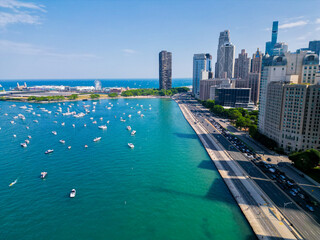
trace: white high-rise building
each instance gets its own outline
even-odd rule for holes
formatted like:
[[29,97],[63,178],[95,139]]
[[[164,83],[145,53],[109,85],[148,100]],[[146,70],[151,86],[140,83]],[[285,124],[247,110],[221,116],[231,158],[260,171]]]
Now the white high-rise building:
[[95,90],[97,91],[101,91],[102,89],[102,85],[100,80],[95,80],[94,82],[95,86]]
[[212,69],[211,65],[212,57],[209,53],[205,54],[201,54],[194,54],[193,61],[193,82],[192,93],[196,96],[194,97],[199,98],[200,94],[200,80],[212,78]]

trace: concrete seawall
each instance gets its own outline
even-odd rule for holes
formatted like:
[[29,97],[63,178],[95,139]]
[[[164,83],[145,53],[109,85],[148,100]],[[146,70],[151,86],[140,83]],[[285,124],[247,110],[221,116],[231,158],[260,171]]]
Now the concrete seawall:
[[212,160],[230,191],[252,228],[256,235],[260,239],[297,239],[293,233],[294,231],[287,223],[282,216],[273,205],[270,199],[264,193],[248,176],[238,164],[237,162],[232,159],[215,138],[211,136],[201,124],[194,117],[185,105],[176,100],[185,118],[197,134],[208,154]]

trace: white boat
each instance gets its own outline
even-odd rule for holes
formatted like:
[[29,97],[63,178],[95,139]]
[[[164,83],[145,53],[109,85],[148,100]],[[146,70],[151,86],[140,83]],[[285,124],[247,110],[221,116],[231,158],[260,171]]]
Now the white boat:
[[68,146],[68,149],[71,149],[71,146]]
[[29,144],[30,142],[27,138],[25,141],[26,144]]
[[101,122],[103,119],[103,117],[100,117]]
[[69,198],[74,198],[76,195],[76,190],[74,189],[72,189],[69,195],[71,197]]
[[136,134],[136,131],[134,129],[131,133],[132,136]]
[[131,126],[127,126],[127,130],[130,131],[131,131]]
[[40,178],[43,179],[46,177],[47,173],[48,172],[41,172]]
[[126,120],[121,118],[120,121],[122,122],[126,122]]
[[64,121],[63,123],[61,123],[62,126],[66,126],[65,125]]
[[141,111],[139,111],[136,113],[140,115],[141,113]]
[[20,109],[27,109],[27,106],[23,105],[25,106],[21,106]]
[[38,120],[33,120],[33,122],[38,123]]
[[26,129],[29,129],[28,125],[27,127],[26,125]]
[[73,128],[75,128],[75,124],[72,124]]
[[16,123],[14,121],[10,121],[11,125],[12,124]]
[[84,124],[84,128],[85,127],[88,125]]
[[95,121],[92,122],[93,124],[97,124],[97,122]]
[[60,143],[65,144],[65,140],[59,140]]
[[16,138],[16,135],[14,133],[13,137]]
[[95,137],[93,141],[96,142],[102,139],[100,138],[102,137],[96,137],[96,139]]
[[57,135],[57,132],[56,131],[52,131],[53,136],[54,135]]
[[105,130],[107,129],[107,126],[106,125],[102,125],[97,127],[100,129]]
[[53,152],[55,150],[51,149],[50,149],[46,151],[45,150],[45,154],[48,154]]
[[28,137],[30,140],[32,138],[29,134]]
[[93,117],[90,117],[90,120],[93,120]]
[[144,117],[144,115],[142,114],[139,116]]
[[131,115],[128,115],[129,118],[131,118]]
[[22,148],[23,147],[26,148],[27,146],[27,144],[26,143],[22,143],[20,144]]
[[17,119],[18,119],[18,116],[15,116],[12,118]]
[[108,125],[110,121],[108,119],[107,123]]
[[132,143],[128,143],[128,145],[130,148],[134,148],[134,145]]
[[9,188],[10,187],[17,183],[18,179],[15,180],[15,181],[9,184]]

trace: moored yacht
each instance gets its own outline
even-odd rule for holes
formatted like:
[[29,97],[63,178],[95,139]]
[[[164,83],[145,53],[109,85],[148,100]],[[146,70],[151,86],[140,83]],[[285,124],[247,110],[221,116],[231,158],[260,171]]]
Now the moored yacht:
[[107,126],[106,125],[102,125],[97,127],[100,129],[105,130],[107,129]]
[[130,131],[131,131],[131,126],[127,126],[127,130]]
[[27,144],[26,143],[22,143],[20,144],[22,148],[23,147],[26,148],[27,146]]
[[51,149],[47,149],[49,150],[45,151],[45,154],[48,154],[53,152],[55,150]]
[[60,143],[65,144],[65,140],[59,140]]
[[128,145],[130,148],[134,148],[134,145],[132,143],[128,143]]
[[76,190],[74,189],[72,189],[69,195],[71,197],[69,198],[74,198],[76,195]]
[[136,134],[136,131],[134,129],[131,133],[132,136]]
[[25,141],[26,144],[29,144],[30,142],[27,138]]
[[43,179],[46,177],[47,173],[48,172],[41,172],[40,178]]
[[53,136],[54,135],[57,135],[57,132],[56,131],[52,131]]
[[95,137],[93,141],[96,142],[102,139],[100,138],[102,137],[96,137],[96,139]]

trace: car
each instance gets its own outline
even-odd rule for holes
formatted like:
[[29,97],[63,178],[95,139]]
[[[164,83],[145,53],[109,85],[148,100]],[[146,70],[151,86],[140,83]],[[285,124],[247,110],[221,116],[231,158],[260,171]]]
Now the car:
[[314,212],[314,208],[312,206],[308,205],[306,205],[306,207],[309,211]]
[[271,173],[275,173],[275,169],[273,168],[269,168],[269,170]]
[[290,193],[292,196],[296,196],[296,193],[295,192],[291,190]]
[[289,186],[293,186],[294,184],[289,180],[288,179],[287,183]]
[[301,193],[299,193],[298,196],[303,199],[305,199],[305,196]]

